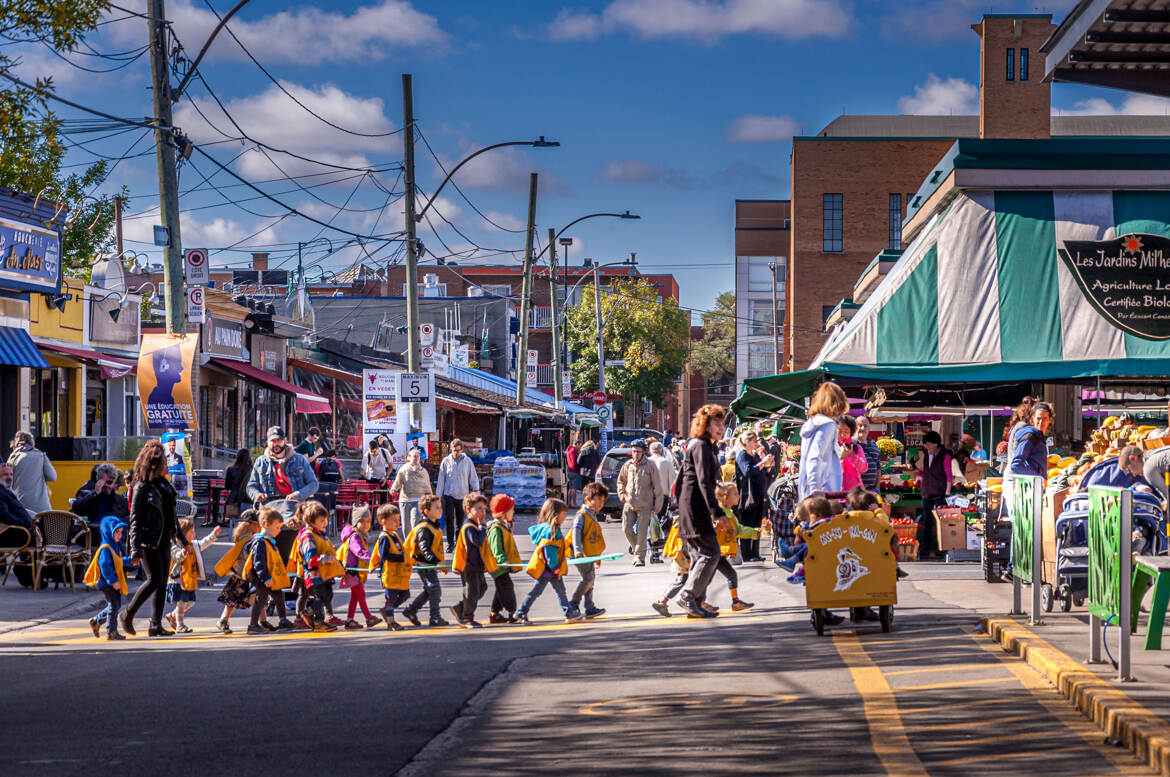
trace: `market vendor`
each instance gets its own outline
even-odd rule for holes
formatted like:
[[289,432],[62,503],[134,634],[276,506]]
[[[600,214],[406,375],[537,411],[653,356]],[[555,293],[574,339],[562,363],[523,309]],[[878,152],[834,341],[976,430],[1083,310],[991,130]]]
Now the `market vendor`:
[[1053,421],[1052,406],[1045,402],[1037,402],[1032,407],[1031,424],[1025,424],[1013,432],[1009,445],[1014,441],[1014,452],[1009,462],[1010,471],[1013,476],[1034,476],[1045,477],[1047,473],[1047,436]]
[[1143,450],[1139,447],[1132,444],[1121,449],[1117,457],[1105,459],[1095,464],[1084,475],[1074,492],[1087,491],[1090,486],[1114,486],[1152,493],[1154,490],[1144,473]]
[[933,510],[944,506],[954,484],[965,482],[950,451],[942,445],[942,439],[938,432],[930,430],[923,437],[923,454],[918,458],[917,467],[922,480],[922,546],[921,558],[939,554]]

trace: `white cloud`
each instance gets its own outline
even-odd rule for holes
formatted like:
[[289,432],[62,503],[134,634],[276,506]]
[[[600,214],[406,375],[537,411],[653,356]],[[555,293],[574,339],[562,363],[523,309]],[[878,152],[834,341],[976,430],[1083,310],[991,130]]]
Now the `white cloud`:
[[[436,228],[442,226],[446,223],[436,214],[441,214],[449,221],[457,223],[464,214],[462,207],[446,196],[440,195],[435,201],[427,215]],[[418,212],[427,207],[430,200],[424,196],[419,196],[416,207]]]
[[788,116],[771,116],[755,114],[748,114],[735,119],[728,128],[727,133],[728,141],[740,143],[787,142],[799,131],[800,127],[796,120]]
[[489,210],[484,213],[491,220],[505,229],[516,230],[523,230],[526,225],[525,221],[511,213],[491,210]]
[[1081,115],[1157,115],[1161,116],[1170,114],[1170,99],[1149,95],[1129,94],[1118,107],[1104,98],[1096,97],[1076,102],[1074,108],[1068,109],[1054,109],[1053,114],[1074,116]]
[[547,28],[554,39],[567,40],[593,39],[605,33],[624,32],[648,39],[681,38],[711,42],[736,34],[755,34],[792,39],[815,37],[843,37],[852,26],[853,16],[841,0],[613,0],[600,14],[569,8],[563,8]]
[[[529,186],[529,173],[539,172],[538,194],[560,194],[566,192],[566,187],[555,175],[541,170],[529,154],[514,147],[503,147],[480,155],[470,161],[456,173],[454,181],[462,188],[506,191],[527,194]],[[470,154],[484,145],[464,142],[460,156],[452,160],[444,160],[444,164],[449,171],[464,154]]]
[[[312,65],[328,62],[357,62],[382,60],[397,49],[431,48],[444,45],[449,40],[434,16],[420,12],[403,0],[383,0],[361,7],[348,14],[323,10],[312,6],[301,6],[258,17],[248,17],[248,9],[231,19],[227,26],[251,52],[264,63],[287,62],[302,65]],[[218,22],[214,15],[196,0],[169,0],[167,11],[178,37],[193,56]],[[225,60],[246,61],[246,56],[228,34],[222,32],[212,44],[207,61]],[[146,30],[128,23],[114,26],[123,41],[140,39]]]
[[[244,239],[258,231],[260,232],[246,241],[250,244],[257,245],[271,244],[278,242],[277,232],[274,226],[261,227],[259,222],[249,226],[245,226],[230,218],[215,217],[205,222],[200,220],[196,215],[188,213],[180,215],[181,239],[185,247],[226,247]],[[125,236],[127,240],[143,243],[153,243],[153,227],[156,219],[129,219],[124,222]]]
[[903,114],[916,115],[968,115],[978,113],[979,108],[977,87],[964,79],[955,77],[942,80],[931,72],[926,82],[915,86],[913,96],[904,96],[898,99],[898,108]]

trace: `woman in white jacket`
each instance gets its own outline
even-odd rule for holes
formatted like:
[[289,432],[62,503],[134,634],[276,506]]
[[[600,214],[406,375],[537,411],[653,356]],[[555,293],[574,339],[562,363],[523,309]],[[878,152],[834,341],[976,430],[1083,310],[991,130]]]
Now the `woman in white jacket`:
[[801,428],[801,459],[799,471],[798,495],[802,500],[815,491],[838,492],[842,489],[842,466],[837,447],[837,418],[848,411],[848,401],[840,386],[831,382],[826,382],[818,388],[812,399],[808,413],[808,419]]

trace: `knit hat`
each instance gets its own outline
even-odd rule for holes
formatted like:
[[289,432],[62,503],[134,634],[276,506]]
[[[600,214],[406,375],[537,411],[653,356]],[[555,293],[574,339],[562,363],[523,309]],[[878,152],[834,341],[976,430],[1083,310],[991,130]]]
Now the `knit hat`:
[[511,497],[502,493],[494,495],[490,502],[490,509],[493,516],[500,516],[504,515],[509,511],[513,509],[515,505],[515,500]]

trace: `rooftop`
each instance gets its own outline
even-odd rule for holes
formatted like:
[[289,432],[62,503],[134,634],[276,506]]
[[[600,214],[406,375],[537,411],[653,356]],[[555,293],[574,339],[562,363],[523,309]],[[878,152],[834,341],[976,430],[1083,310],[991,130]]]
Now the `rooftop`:
[[[814,137],[823,138],[976,138],[979,134],[979,115],[842,115],[833,120]],[[1053,115],[1051,121],[1052,136],[1147,136],[1170,135],[1170,115],[1131,116],[1127,115],[1103,115],[1083,116]]]

